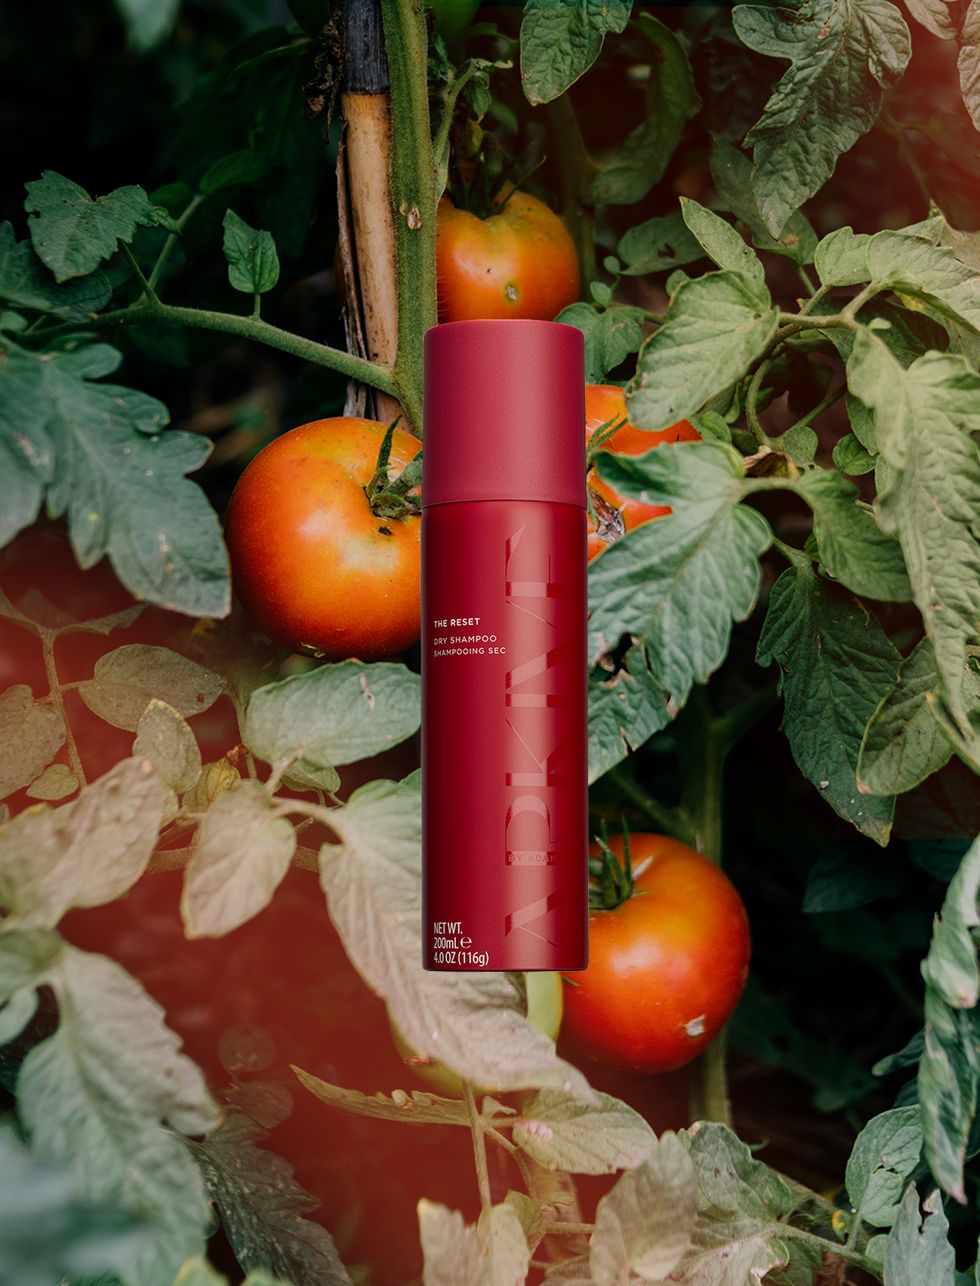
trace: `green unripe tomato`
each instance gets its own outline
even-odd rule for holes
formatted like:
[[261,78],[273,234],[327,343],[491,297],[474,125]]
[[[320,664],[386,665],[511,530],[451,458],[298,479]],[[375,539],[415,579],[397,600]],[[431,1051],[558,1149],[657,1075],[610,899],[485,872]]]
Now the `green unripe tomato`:
[[[561,1026],[563,1010],[563,983],[560,973],[549,971],[537,971],[525,974],[528,1006],[527,1016],[532,1025],[552,1040],[556,1040]],[[463,1096],[462,1082],[458,1075],[439,1061],[419,1055],[405,1039],[392,1021],[390,1025],[394,1043],[404,1062],[420,1077],[446,1096],[459,1098]],[[478,1094],[494,1093],[499,1087],[480,1087],[476,1090]]]

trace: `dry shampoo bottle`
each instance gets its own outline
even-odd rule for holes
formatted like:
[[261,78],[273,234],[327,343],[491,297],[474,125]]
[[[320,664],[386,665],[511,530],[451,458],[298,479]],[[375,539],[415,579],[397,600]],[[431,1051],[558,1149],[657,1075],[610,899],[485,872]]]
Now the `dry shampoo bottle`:
[[423,951],[425,968],[439,970],[578,970],[587,965],[587,784],[586,545],[583,336],[575,327],[536,320],[476,320],[441,324],[426,332],[422,538],[422,633]]

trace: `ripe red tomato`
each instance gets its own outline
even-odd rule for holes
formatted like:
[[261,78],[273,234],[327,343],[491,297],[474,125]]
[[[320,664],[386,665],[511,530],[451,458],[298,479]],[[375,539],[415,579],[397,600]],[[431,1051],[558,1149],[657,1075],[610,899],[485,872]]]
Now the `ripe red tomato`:
[[[589,920],[590,963],[587,970],[566,975],[564,1030],[585,1053],[614,1068],[646,1073],[668,1072],[689,1062],[716,1036],[733,1012],[747,978],[750,946],[749,927],[744,907],[730,879],[708,859],[677,840],[656,834],[636,833],[628,837],[634,877],[633,894],[612,910],[591,910]],[[611,850],[621,858],[625,847],[621,837],[609,841]]]
[[539,199],[515,189],[506,199],[501,210],[484,219],[471,212],[457,208],[447,195],[440,199],[437,216],[437,272],[439,320],[443,322],[489,318],[551,319],[578,297],[580,280],[577,254],[573,240],[560,217]]
[[[228,507],[225,530],[236,592],[252,618],[271,637],[289,648],[337,659],[352,657],[369,660],[396,654],[417,641],[420,630],[420,524],[418,516],[379,517],[373,512],[365,490],[375,471],[386,425],[349,416],[311,422],[279,437],[256,456],[240,477]],[[417,454],[421,444],[408,433],[396,429],[392,440],[388,474],[393,477]]]
[[[601,445],[603,449],[619,454],[636,456],[665,443],[699,440],[701,435],[688,421],[683,420],[664,430],[650,432],[636,427],[628,419],[623,388],[615,385],[586,385],[586,441],[587,447],[595,430],[609,421],[627,421]],[[651,505],[635,499],[622,497],[591,468],[587,476],[588,486],[611,507],[620,511],[625,530],[631,530],[642,523],[670,513],[669,506]],[[590,515],[588,526],[588,556],[591,560],[606,548],[611,539],[599,533]]]

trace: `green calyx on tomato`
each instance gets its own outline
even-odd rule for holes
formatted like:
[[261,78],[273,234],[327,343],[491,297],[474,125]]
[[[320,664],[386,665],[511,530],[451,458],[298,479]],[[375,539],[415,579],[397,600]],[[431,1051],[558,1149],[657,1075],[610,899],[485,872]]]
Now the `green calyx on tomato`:
[[378,517],[398,519],[418,515],[420,511],[420,499],[417,493],[422,481],[422,453],[421,449],[393,479],[389,473],[390,456],[394,434],[400,415],[388,425],[379,449],[376,469],[364,489],[372,512]]
[[603,834],[597,841],[599,856],[589,858],[589,873],[590,877],[589,900],[590,909],[613,910],[629,899],[634,894],[634,882],[628,830],[624,827],[621,860],[611,849],[603,826]]

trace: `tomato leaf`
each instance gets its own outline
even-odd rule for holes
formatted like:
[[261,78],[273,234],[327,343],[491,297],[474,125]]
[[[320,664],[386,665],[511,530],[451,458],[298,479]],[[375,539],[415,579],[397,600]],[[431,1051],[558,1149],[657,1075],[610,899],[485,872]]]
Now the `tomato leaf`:
[[814,513],[814,531],[822,568],[837,581],[859,595],[884,601],[907,602],[912,599],[912,592],[900,545],[893,535],[885,533],[878,527],[872,510],[860,502],[856,486],[838,474],[827,470],[815,469],[802,474],[794,489],[808,501]]
[[502,1090],[530,1087],[563,1089],[590,1102],[595,1098],[583,1074],[555,1055],[554,1043],[527,1022],[525,1001],[514,976],[498,972],[446,973],[422,969],[420,881],[421,810],[417,782],[374,781],[354,792],[345,806],[331,810],[329,824],[341,842],[322,846],[320,853],[321,880],[332,919],[354,964],[371,988],[383,996],[395,1025],[418,1054],[435,1058],[472,1083]]
[[967,648],[980,634],[980,454],[970,434],[980,426],[980,377],[962,358],[933,352],[915,360],[906,371],[873,330],[862,328],[857,334],[847,368],[850,388],[873,413],[877,445],[887,465],[898,474],[891,485],[879,490],[879,522],[884,530],[897,533],[903,550],[915,600],[933,645],[951,716],[965,736],[972,735],[970,719],[963,698],[962,680]]
[[174,229],[173,220],[166,210],[152,204],[143,188],[134,185],[117,189],[104,197],[93,199],[85,189],[49,169],[37,180],[26,184],[25,208],[29,214],[28,226],[35,251],[60,282],[94,272],[102,261],[115,253],[120,242],[131,243],[138,226]]
[[822,284],[826,286],[842,286],[862,284],[871,280],[869,249],[872,238],[868,233],[856,233],[848,226],[836,229],[822,239],[815,249],[814,263]]
[[[913,788],[944,766],[953,753],[953,746],[936,719],[933,704],[940,687],[940,679],[931,642],[925,637],[902,662],[893,688],[883,697],[866,728],[860,751],[857,771],[861,788],[875,794],[900,794]],[[979,690],[975,699],[980,701]]]
[[30,784],[50,762],[65,740],[65,729],[62,719],[50,705],[35,702],[30,686],[17,684],[0,693],[0,800]]
[[92,679],[79,684],[79,693],[89,709],[114,727],[135,731],[150,701],[155,699],[163,701],[184,717],[208,710],[224,691],[224,679],[169,648],[138,644],[127,644],[101,656],[96,663]]
[[888,1286],[919,1286],[927,1281],[932,1286],[953,1286],[955,1267],[954,1251],[948,1240],[949,1226],[938,1190],[931,1193],[925,1200],[920,1211],[919,1195],[914,1184],[909,1183],[899,1215],[887,1239],[884,1262],[884,1279]]
[[652,1130],[642,1116],[619,1100],[600,1092],[598,1104],[592,1105],[553,1090],[542,1090],[523,1106],[513,1126],[513,1141],[537,1162],[547,1168],[585,1174],[607,1174],[637,1166],[646,1160],[655,1142]]
[[627,229],[618,242],[617,255],[624,265],[623,275],[644,275],[677,267],[702,258],[704,253],[700,244],[691,233],[679,212],[675,211],[667,215],[657,216]]
[[588,692],[589,710],[589,782],[595,781],[670,722],[671,713],[663,686],[650,667],[646,650],[641,642],[630,647],[617,670],[611,674],[596,666],[591,673]]
[[980,280],[975,267],[963,262],[951,247],[932,243],[922,237],[911,235],[906,231],[880,231],[867,242],[868,280],[901,293],[922,299],[942,316],[964,325],[973,331],[980,331]]
[[273,812],[272,799],[262,782],[241,780],[219,796],[208,809],[198,829],[193,855],[186,869],[180,910],[188,938],[221,936],[244,924],[266,907],[287,872],[296,846],[296,834],[291,822]]
[[513,1204],[503,1203],[484,1211],[476,1226],[468,1226],[459,1212],[423,1199],[418,1208],[426,1286],[458,1286],[463,1281],[469,1286],[504,1286],[525,1280],[530,1264],[530,1250],[520,1217]]
[[563,309],[555,319],[559,322],[575,326],[582,331],[585,342],[585,379],[591,383],[601,382],[628,356],[638,350],[642,342],[645,317],[644,310],[635,306],[615,304],[601,311],[586,302],[577,302]]
[[56,801],[63,799],[75,792],[80,784],[71,769],[64,763],[52,763],[31,782],[26,792],[29,798],[37,800]]
[[134,756],[149,760],[155,767],[162,781],[173,791],[182,794],[192,789],[200,776],[202,767],[201,754],[194,734],[179,712],[164,701],[154,698],[149,703],[138,721],[133,749]]
[[330,768],[362,760],[398,744],[418,730],[420,719],[420,679],[404,665],[384,662],[365,665],[354,660],[332,664],[261,687],[253,693],[247,707],[244,738],[251,751],[273,766],[295,761],[297,772]]
[[764,267],[756,254],[731,225],[715,213],[691,199],[681,197],[682,216],[687,227],[699,243],[708,257],[719,267],[742,275],[748,283],[758,288],[757,293],[760,301],[769,302],[769,296],[766,288]]
[[698,1190],[694,1166],[688,1153],[676,1135],[668,1132],[650,1140],[648,1154],[639,1165],[627,1171],[598,1203],[589,1255],[591,1274],[598,1286],[613,1286],[637,1276],[648,1282],[673,1277],[689,1248],[698,1207]]
[[101,906],[123,895],[144,871],[155,845],[164,803],[163,783],[145,760],[129,758],[80,793],[77,799],[58,808],[24,812],[0,829],[0,903],[9,911],[7,922],[53,927],[70,908]]
[[901,78],[912,52],[909,31],[899,9],[887,0],[818,0],[803,10],[739,4],[733,11],[734,28],[742,42],[757,53],[791,62],[791,66],[778,82],[760,118],[745,138],[754,151],[753,190],[770,233],[778,237],[792,213],[822,187],[833,172],[837,159],[874,125],[885,93]]
[[752,165],[748,158],[725,138],[719,137],[713,140],[709,161],[711,173],[722,202],[743,223],[750,229],[753,243],[759,249],[779,254],[802,266],[813,261],[818,239],[809,221],[799,212],[792,213],[777,236],[772,234],[760,209],[752,188]]
[[840,472],[850,476],[861,476],[873,470],[875,466],[875,458],[865,447],[854,433],[848,433],[837,441],[833,450],[833,463]]
[[858,788],[856,773],[859,751],[865,727],[884,696],[894,684],[901,658],[875,618],[848,594],[818,578],[811,568],[801,564],[785,571],[774,586],[756,656],[760,664],[779,664],[784,702],[784,727],[796,764],[838,814],[883,846],[889,838],[895,798],[864,795]]
[[667,451],[654,449],[639,457],[616,456],[602,451],[596,458],[600,476],[622,494],[671,505],[672,513],[634,529],[595,559],[589,569],[592,640],[594,655],[611,650],[624,632],[645,639],[654,672],[675,709],[683,705],[694,683],[706,682],[727,654],[732,622],[746,618],[755,604],[761,577],[758,559],[772,541],[768,524],[757,512],[739,504],[744,493],[742,460],[732,449],[717,443],[678,443]]
[[350,1280],[327,1229],[305,1217],[320,1204],[295,1181],[291,1164],[262,1146],[269,1133],[240,1110],[228,1109],[221,1124],[206,1140],[193,1146],[212,1200],[217,1204],[223,1228],[243,1271],[264,1270],[298,1286],[349,1286]]
[[673,297],[667,321],[647,339],[640,350],[636,375],[627,387],[627,407],[631,421],[643,428],[659,431],[702,409],[708,401],[741,378],[766,349],[778,326],[778,314],[756,283],[749,282],[742,274],[724,270],[682,283]]
[[125,22],[130,44],[136,51],[145,52],[158,44],[171,33],[180,9],[180,0],[116,0],[116,6]]
[[961,93],[964,104],[975,127],[980,131],[980,0],[971,0],[964,16],[960,33],[961,47],[958,57],[958,69]]
[[0,1125],[0,1279],[24,1286],[46,1286],[69,1277],[75,1280],[103,1273],[112,1276],[139,1252],[144,1233],[144,1221],[130,1213],[85,1201],[73,1179],[61,1169],[40,1161],[20,1142],[10,1124]]
[[224,217],[224,234],[223,247],[228,266],[229,281],[234,289],[250,294],[262,294],[272,289],[278,281],[280,268],[274,240],[269,232],[253,229],[229,208]]
[[76,1179],[85,1198],[143,1215],[151,1225],[149,1242],[120,1272],[125,1286],[169,1286],[185,1257],[203,1251],[209,1212],[202,1182],[187,1147],[174,1131],[203,1135],[217,1123],[217,1110],[195,1065],[180,1051],[178,1038],[165,1026],[162,1008],[116,962],[66,945],[36,981],[52,988],[58,1004],[59,1024],[54,1034],[33,1047],[25,1059],[18,1078],[18,1109],[35,1151],[43,1158],[66,1168]]
[[891,1227],[899,1213],[905,1181],[918,1164],[922,1148],[922,1130],[918,1105],[891,1109],[872,1118],[858,1134],[846,1166],[845,1181],[849,1198],[856,1212],[854,1218],[879,1228]]
[[547,103],[561,95],[592,66],[598,56],[608,32],[622,33],[630,16],[633,0],[611,0],[607,3],[556,3],[552,0],[527,0],[523,14],[520,33],[520,57],[521,79],[526,97],[533,104]]
[[591,196],[594,203],[627,204],[641,200],[653,186],[661,180],[680,140],[685,122],[697,112],[700,102],[685,48],[675,33],[648,12],[640,12],[636,22],[652,46],[650,70],[646,88],[644,120],[630,134],[593,181]]
[[34,355],[10,347],[0,355],[0,444],[8,460],[16,460],[15,482],[23,482],[29,470],[33,477],[26,504],[18,500],[14,507],[15,520],[0,524],[0,536],[8,540],[35,515],[41,487],[46,489],[48,513],[54,518],[66,514],[73,547],[82,567],[90,567],[107,553],[120,580],[137,596],[186,613],[220,616],[228,612],[230,597],[228,562],[218,520],[201,490],[183,477],[203,465],[211,446],[198,436],[174,431],[162,432],[169,416],[164,406],[149,396],[117,385],[92,381],[116,367],[122,355],[107,345],[89,345],[71,352]]
[[8,222],[0,223],[0,298],[18,307],[69,319],[85,320],[104,306],[111,296],[112,287],[105,274],[99,270],[82,280],[76,280],[59,285],[50,276],[28,241],[17,243],[12,225]]
[[447,1099],[422,1091],[414,1090],[409,1093],[398,1089],[389,1095],[380,1092],[369,1095],[355,1089],[333,1085],[295,1066],[293,1070],[303,1086],[323,1103],[353,1115],[412,1124],[444,1124],[469,1125],[468,1111],[462,1099]]

